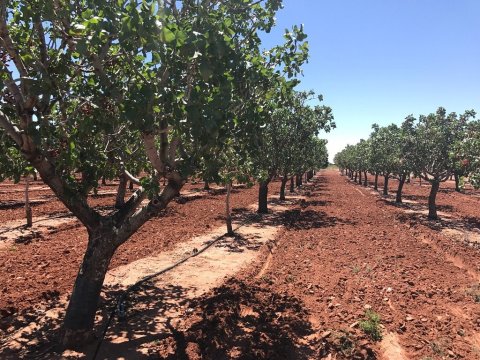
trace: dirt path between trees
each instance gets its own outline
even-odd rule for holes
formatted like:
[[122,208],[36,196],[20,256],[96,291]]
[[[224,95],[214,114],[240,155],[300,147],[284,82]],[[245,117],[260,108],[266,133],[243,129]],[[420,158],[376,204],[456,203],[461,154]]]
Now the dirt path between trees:
[[[97,358],[117,358],[136,359],[150,356],[151,339],[169,330],[187,313],[191,310],[188,305],[193,299],[222,284],[226,277],[230,277],[254,261],[258,255],[260,247],[273,241],[281,227],[280,217],[290,207],[295,205],[301,198],[297,198],[281,203],[271,203],[269,214],[260,216],[255,213],[255,203],[234,220],[235,237],[222,237],[225,233],[224,226],[215,229],[209,233],[179,244],[171,250],[154,256],[146,257],[112,269],[107,274],[104,286],[105,298],[112,298],[141,279],[171,265],[192,254],[197,255],[165,274],[151,280],[137,292],[132,292],[125,304],[125,320],[114,322],[110,327]],[[65,351],[62,355],[51,352],[47,344],[43,344],[38,339],[45,335],[41,332],[46,325],[57,329],[57,322],[61,318],[66,304],[66,298],[62,297],[56,306],[51,307],[41,316],[11,333],[8,340],[1,346],[4,356],[14,358],[18,356],[37,356],[42,353],[49,358],[92,358],[96,344],[79,351]],[[97,319],[100,329],[106,322],[106,311]],[[204,253],[201,248],[211,246]]]
[[[326,170],[317,175],[313,182],[304,186],[305,199],[263,223],[263,235],[244,234],[238,239],[214,248],[214,253],[206,253],[202,261],[147,284],[127,302],[127,321],[114,324],[108,334],[101,358],[172,359],[374,359],[392,360],[413,359],[480,359],[480,249],[469,242],[447,235],[444,228],[453,222],[459,226],[467,224],[474,233],[478,222],[470,210],[478,199],[468,200],[470,208],[463,204],[460,196],[450,193],[451,207],[440,198],[442,209],[452,220],[429,223],[420,212],[407,212],[423,204],[422,194],[410,195],[406,186],[406,199],[411,203],[398,206],[339,175],[337,170]],[[106,299],[116,298],[120,289],[167,260],[147,253],[139,253],[136,258],[112,267]],[[206,242],[195,234],[190,242],[183,241],[165,249],[173,260],[193,251]],[[42,350],[40,339],[26,335],[30,349]],[[236,214],[238,222],[248,218],[247,204]],[[49,340],[43,323],[37,323],[36,333]],[[241,203],[254,199],[254,193],[242,192]],[[69,356],[78,357],[93,350],[84,349]],[[10,325],[22,324],[29,323],[27,319],[17,319]],[[108,307],[103,306],[99,318],[107,316]],[[217,224],[204,233],[215,234]],[[172,214],[172,222],[180,221],[178,215]],[[53,358],[46,348],[44,359]],[[267,238],[265,244],[257,236]],[[186,206],[175,211],[186,211]],[[204,206],[208,203],[196,200]]]
[[[479,251],[462,242],[453,240],[421,221],[404,220],[405,212],[341,177],[337,171],[327,170],[318,178],[299,215],[276,240],[277,246],[274,253],[264,253],[264,261],[219,289],[199,300],[192,315],[185,322],[181,332],[187,344],[184,348],[176,341],[176,354],[186,351],[191,358],[204,358],[353,359],[480,359],[480,316]],[[361,328],[369,328],[363,322],[367,310],[375,312],[381,319],[378,328],[384,338],[376,342]],[[255,315],[246,318],[238,309],[250,307]],[[165,349],[160,346],[158,350],[165,357]],[[239,298],[234,298],[224,294],[235,294]],[[217,324],[221,324],[226,328],[219,330]],[[268,327],[263,323],[266,318],[269,322]],[[268,257],[268,265],[266,270],[264,264]],[[220,310],[213,314],[212,307]]]

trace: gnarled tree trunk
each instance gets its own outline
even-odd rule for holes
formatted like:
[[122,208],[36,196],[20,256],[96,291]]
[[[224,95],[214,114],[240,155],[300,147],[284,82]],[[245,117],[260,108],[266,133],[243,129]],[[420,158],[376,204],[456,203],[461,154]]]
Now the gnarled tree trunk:
[[125,203],[125,198],[127,183],[127,178],[125,174],[123,174],[119,176],[119,183],[115,202],[115,206],[117,209],[122,207]]
[[362,172],[360,169],[359,174],[358,184],[360,184],[361,186],[362,182]]
[[268,188],[269,180],[265,181],[260,182],[259,187],[258,208],[257,212],[263,214],[269,213],[268,212]]
[[386,196],[388,195],[388,187],[389,175],[385,175],[384,178],[384,184],[383,191],[383,195]]
[[302,174],[297,174],[296,177],[296,187],[298,187],[302,186]]
[[379,177],[378,173],[375,173],[374,188],[374,190],[378,190],[378,175]]
[[438,180],[432,180],[431,183],[431,189],[428,202],[429,210],[428,218],[432,220],[436,220],[438,218],[436,208],[436,196],[438,192],[440,183]]
[[111,259],[117,247],[117,238],[111,226],[101,226],[97,231],[89,231],[89,238],[86,252],[78,273],[66,313],[64,324],[63,345],[69,348],[73,347],[78,344],[83,344],[92,340],[92,331],[101,291],[106,273]]
[[460,176],[456,173],[454,174],[455,184],[455,191],[457,192],[461,192],[460,185]]
[[364,182],[363,184],[366,188],[368,185],[367,171],[364,171]]
[[406,178],[406,175],[400,175],[399,182],[396,194],[396,198],[395,202],[397,203],[401,203],[402,201],[402,194],[403,186],[405,182]]

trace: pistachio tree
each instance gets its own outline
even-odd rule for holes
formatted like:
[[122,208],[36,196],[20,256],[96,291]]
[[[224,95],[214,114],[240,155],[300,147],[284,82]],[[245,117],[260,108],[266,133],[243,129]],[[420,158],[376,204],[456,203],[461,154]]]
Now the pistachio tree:
[[30,175],[35,175],[33,167],[29,165],[15,146],[14,142],[0,129],[0,142],[2,146],[0,153],[0,182],[9,179],[15,183],[19,183],[23,177],[25,179],[24,200],[26,227],[31,227],[33,223],[32,211],[29,196]]
[[397,168],[400,155],[399,154],[399,149],[398,145],[399,137],[399,129],[397,125],[393,124],[385,127],[374,127],[374,131],[371,135],[371,146],[375,154],[374,160],[375,160],[373,167],[379,175],[383,175],[384,179],[383,195],[388,195],[388,183],[390,178]]
[[455,166],[455,158],[454,147],[456,136],[455,130],[459,128],[459,122],[464,123],[474,116],[474,111],[467,111],[460,116],[454,112],[447,114],[445,108],[439,107],[435,113],[431,113],[427,115],[420,115],[418,119],[415,131],[415,153],[417,157],[416,164],[416,170],[420,176],[431,184],[431,189],[428,203],[429,209],[428,218],[433,220],[438,218],[436,207],[436,198],[441,182],[446,181],[450,176]]
[[[87,229],[89,242],[74,285],[65,317],[63,343],[68,346],[81,343],[90,338],[100,293],[106,272],[116,249],[174,198],[209,149],[233,136],[232,129],[245,132],[254,142],[267,119],[258,101],[268,87],[275,94],[271,84],[275,68],[286,68],[288,75],[294,76],[302,62],[291,58],[304,56],[298,50],[301,40],[291,31],[285,46],[271,52],[267,60],[260,50],[259,31],[269,32],[273,25],[275,13],[281,5],[281,0],[254,2],[220,0],[176,1],[38,0],[7,0],[0,3],[0,60],[1,98],[0,125],[27,162],[37,170],[46,184]],[[135,175],[128,158],[132,153],[147,176],[137,181],[142,185],[128,199],[106,214],[91,207],[87,199],[108,168],[111,174]]]

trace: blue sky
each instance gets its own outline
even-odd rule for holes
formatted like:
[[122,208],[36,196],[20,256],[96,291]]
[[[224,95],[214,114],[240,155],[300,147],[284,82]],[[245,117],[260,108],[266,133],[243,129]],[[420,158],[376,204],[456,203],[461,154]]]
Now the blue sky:
[[276,29],[264,38],[264,45],[268,47],[281,41],[284,30],[295,24],[304,24],[310,46],[310,61],[304,67],[301,89],[312,89],[324,95],[324,104],[333,107],[337,128],[327,135],[330,159],[348,143],[352,144],[369,135],[372,123],[386,125],[393,122],[401,123],[408,114],[420,115],[435,111],[438,106],[444,106],[449,111],[461,112],[473,108],[480,113],[480,0],[284,0],[284,9],[278,12]]

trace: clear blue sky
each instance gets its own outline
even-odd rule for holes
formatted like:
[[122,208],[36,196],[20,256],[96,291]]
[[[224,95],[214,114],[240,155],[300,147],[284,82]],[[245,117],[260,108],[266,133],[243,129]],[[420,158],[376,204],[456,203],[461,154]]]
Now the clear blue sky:
[[304,24],[310,46],[310,61],[304,67],[301,89],[312,89],[324,95],[324,104],[333,107],[337,129],[327,135],[330,159],[348,143],[352,144],[369,136],[372,122],[384,125],[394,122],[401,123],[408,114],[420,115],[435,111],[438,106],[444,106],[449,111],[461,112],[472,108],[480,113],[480,0],[284,0],[284,9],[278,12],[276,29],[264,38],[265,47],[282,42],[283,31],[295,24]]

